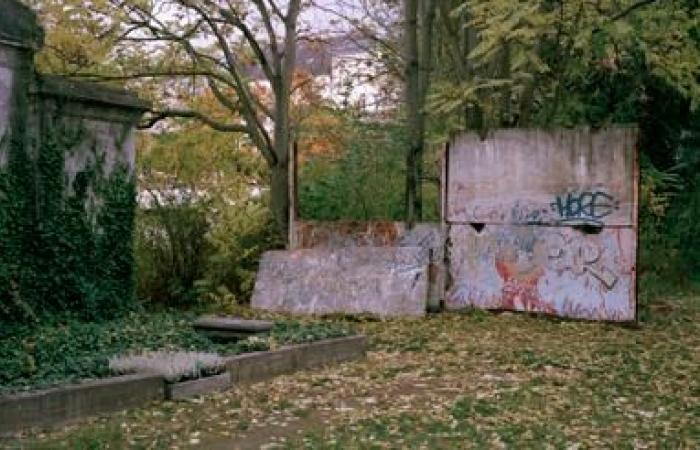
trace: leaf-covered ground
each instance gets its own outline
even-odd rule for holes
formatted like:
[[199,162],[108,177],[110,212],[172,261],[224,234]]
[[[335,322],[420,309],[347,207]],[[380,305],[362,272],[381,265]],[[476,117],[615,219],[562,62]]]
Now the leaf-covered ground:
[[654,319],[637,327],[561,320],[506,313],[500,315],[480,312],[435,315],[423,320],[360,323],[356,325],[371,338],[371,347],[366,360],[278,378],[192,401],[160,404],[48,435],[27,436],[17,444],[30,448],[199,448],[214,449],[249,448],[586,448],[699,448],[700,431],[700,298],[668,300],[651,311]]

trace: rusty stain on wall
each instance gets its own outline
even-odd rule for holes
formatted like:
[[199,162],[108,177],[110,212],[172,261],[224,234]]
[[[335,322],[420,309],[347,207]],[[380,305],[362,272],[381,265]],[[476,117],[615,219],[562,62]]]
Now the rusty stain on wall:
[[636,130],[631,128],[614,128],[596,131],[581,128],[572,130],[498,130],[482,142],[478,136],[469,134],[456,137],[449,147],[446,192],[446,226],[448,230],[448,257],[451,279],[445,305],[451,310],[470,306],[485,308],[536,311],[570,317],[609,320],[634,320],[636,312],[637,172],[636,147]]
[[292,224],[292,232],[290,245],[291,249],[322,247],[365,246],[387,246],[398,245],[400,238],[406,233],[406,227],[403,222],[383,221],[335,221],[331,222],[294,220]]

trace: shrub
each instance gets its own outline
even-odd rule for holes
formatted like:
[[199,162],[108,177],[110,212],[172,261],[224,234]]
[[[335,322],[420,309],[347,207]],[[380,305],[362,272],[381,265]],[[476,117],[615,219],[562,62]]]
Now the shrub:
[[209,251],[204,272],[198,284],[203,298],[212,301],[241,304],[247,303],[250,299],[253,290],[260,257],[264,251],[282,246],[281,242],[270,212],[263,202],[258,200],[250,200],[231,205],[224,205],[210,216],[211,228],[206,236]]
[[299,177],[299,204],[301,217],[305,219],[326,220],[350,219],[359,220],[380,219],[403,220],[404,214],[405,150],[407,142],[401,125],[389,123],[368,123],[357,121],[341,124],[348,136],[344,140],[344,147],[337,153],[324,153],[315,155],[300,166]]
[[138,211],[136,223],[136,234],[137,294],[139,298],[147,302],[170,306],[183,306],[195,304],[199,295],[196,282],[204,277],[207,258],[211,250],[206,237],[210,227],[206,217],[206,206],[197,204],[188,204],[180,206],[159,205],[152,209]]

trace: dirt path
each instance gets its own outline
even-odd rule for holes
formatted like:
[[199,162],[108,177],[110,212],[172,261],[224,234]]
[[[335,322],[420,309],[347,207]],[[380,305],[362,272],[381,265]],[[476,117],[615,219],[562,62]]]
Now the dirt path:
[[[321,396],[308,397],[306,393],[286,398],[288,408],[273,411],[265,420],[252,424],[246,431],[229,438],[209,438],[201,442],[202,448],[215,449],[242,449],[279,448],[302,438],[305,433],[313,432],[322,434],[339,423],[351,423],[355,420],[381,415],[390,410],[396,413],[430,409],[437,404],[443,404],[452,399],[462,391],[458,386],[451,386],[443,379],[431,380],[409,374],[394,376],[393,372],[402,369],[397,360],[401,359],[399,354],[392,357],[370,353],[367,362],[351,363],[340,369],[340,373],[366,370],[369,365],[382,368],[387,375],[385,379],[380,379],[375,383],[367,385],[354,377],[354,389],[333,389]],[[335,377],[346,378],[338,374],[338,368],[330,368],[320,372],[301,374],[312,379],[311,384],[323,385]],[[252,389],[268,389],[269,382],[251,386]],[[284,385],[290,382],[289,378],[285,377],[274,382]]]

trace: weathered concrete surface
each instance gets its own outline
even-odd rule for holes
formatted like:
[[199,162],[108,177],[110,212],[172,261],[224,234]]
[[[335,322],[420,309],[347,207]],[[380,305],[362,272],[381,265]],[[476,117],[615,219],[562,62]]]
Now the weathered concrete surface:
[[[33,52],[41,47],[43,40],[43,32],[37,21],[36,16],[31,9],[18,0],[0,0],[0,168],[4,167],[8,160],[9,133],[17,99],[24,98],[27,92],[18,92],[17,83],[21,78],[16,73],[20,72],[33,73]],[[20,118],[15,118],[15,122],[21,121]]]
[[325,340],[312,343],[290,346],[278,350],[240,355],[228,358],[227,363],[227,368],[233,384],[251,383],[265,380],[280,375],[333,363],[354,360],[364,357],[366,350],[366,337],[359,335]]
[[331,222],[294,220],[293,229],[290,245],[290,249],[296,249],[322,247],[332,247],[337,248],[355,246],[396,246],[407,229],[403,222],[383,221],[335,221]]
[[404,222],[380,221],[337,221],[331,222],[294,220],[292,238],[290,245],[291,249],[360,247],[411,246],[419,246],[430,250],[438,259],[443,253],[444,241],[439,223],[418,223],[410,231]]
[[34,12],[20,1],[16,0],[0,0],[0,42],[19,47],[28,47],[34,49],[38,49],[43,43],[43,31],[38,24],[36,16]]
[[41,75],[32,94],[41,112],[43,122],[54,128],[65,127],[72,130],[82,130],[81,140],[66,152],[64,166],[67,193],[71,193],[77,174],[92,166],[100,166],[101,176],[107,178],[117,169],[126,169],[133,177],[135,166],[135,127],[143,112],[148,108],[148,104],[132,94],[122,90],[104,87],[90,83],[78,82],[59,77]]
[[123,109],[128,110],[144,111],[150,109],[150,104],[137,96],[125,90],[93,83],[72,80],[61,76],[49,75],[40,75],[38,91],[44,96],[56,97],[85,104],[91,104]]
[[251,303],[254,308],[308,314],[346,313],[351,314],[369,313],[383,316],[424,315],[426,308],[428,281],[428,251],[420,247],[350,247],[346,248],[320,248],[285,251],[273,251],[263,254]]
[[165,395],[167,400],[177,400],[186,399],[214,392],[222,391],[228,389],[231,385],[231,377],[229,373],[225,372],[220,374],[203,378],[176,383],[166,383]]
[[568,317],[626,321],[635,319],[635,266],[636,240],[634,231],[626,228],[605,229],[596,235],[588,235],[568,227],[550,227],[486,225],[479,234],[469,225],[452,225],[450,232],[450,271],[453,282],[446,296],[446,306],[452,310],[470,306],[489,309],[506,309],[544,312]]
[[471,133],[456,137],[450,147],[447,190],[447,221],[451,223],[532,224],[564,225],[582,223],[627,226],[635,224],[636,205],[635,188],[636,154],[636,130],[632,128],[614,128],[596,131],[585,128],[568,130],[496,130],[483,142],[478,135]]
[[295,364],[296,369],[300,370],[307,369],[329,364],[359,359],[364,357],[366,352],[367,341],[365,336],[350,336],[308,343],[295,346],[297,350],[297,356]]
[[458,136],[453,142],[447,155],[449,180],[446,194],[450,283],[446,297],[446,306],[451,309],[473,306],[484,308],[536,311],[576,318],[628,321],[636,318],[636,238],[638,170],[636,155],[636,130],[631,128],[614,128],[595,131],[581,128],[572,130],[497,130],[483,142],[474,134]]
[[231,382],[235,384],[260,381],[280,375],[291,373],[295,370],[296,352],[295,348],[291,347],[272,351],[260,352],[235,356],[228,359],[226,364],[228,373],[230,374]]
[[162,376],[138,374],[122,376],[40,391],[4,396],[0,397],[0,433],[10,433],[33,427],[41,427],[54,426],[90,416],[142,406],[152,401],[164,399],[164,382]]
[[430,310],[438,310],[444,297],[446,269],[444,263],[444,251],[445,239],[441,224],[435,223],[419,223],[409,230],[404,222],[380,221],[339,221],[331,222],[294,220],[292,226],[290,248],[295,249],[325,247],[335,248],[365,246],[411,246],[425,248],[428,252],[430,264],[429,271],[428,306]]

